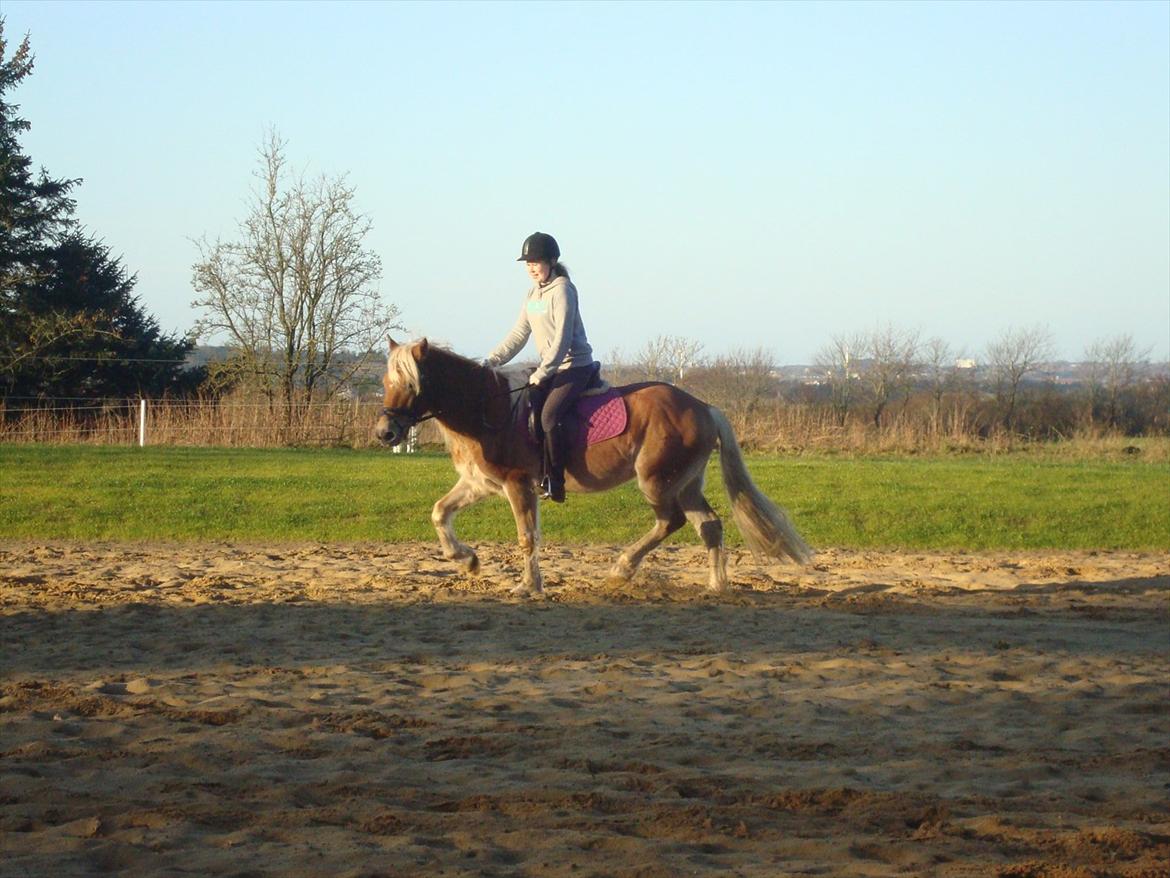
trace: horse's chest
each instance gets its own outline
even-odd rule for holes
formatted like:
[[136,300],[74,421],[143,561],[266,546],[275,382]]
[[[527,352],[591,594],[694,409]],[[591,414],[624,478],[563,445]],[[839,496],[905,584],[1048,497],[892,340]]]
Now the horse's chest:
[[454,460],[455,468],[461,479],[478,490],[499,493],[502,489],[503,481],[501,477],[492,475],[489,469],[473,459]]

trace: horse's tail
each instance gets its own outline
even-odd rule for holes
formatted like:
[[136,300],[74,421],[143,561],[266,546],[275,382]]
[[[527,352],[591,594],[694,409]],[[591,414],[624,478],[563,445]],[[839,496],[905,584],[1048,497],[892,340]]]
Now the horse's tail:
[[718,431],[722,477],[730,499],[733,518],[751,551],[779,559],[789,558],[804,565],[812,558],[813,552],[798,533],[785,512],[758,489],[747,471],[741,450],[732,427],[723,413],[711,405],[709,409]]

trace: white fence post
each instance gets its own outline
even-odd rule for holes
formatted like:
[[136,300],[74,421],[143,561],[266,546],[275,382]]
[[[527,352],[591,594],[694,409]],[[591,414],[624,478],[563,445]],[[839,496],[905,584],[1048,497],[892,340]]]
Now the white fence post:
[[392,453],[413,453],[417,450],[418,434],[418,427],[416,425],[410,427],[404,441],[392,447]]
[[139,414],[139,422],[138,441],[139,447],[145,447],[146,425],[146,399],[140,399]]

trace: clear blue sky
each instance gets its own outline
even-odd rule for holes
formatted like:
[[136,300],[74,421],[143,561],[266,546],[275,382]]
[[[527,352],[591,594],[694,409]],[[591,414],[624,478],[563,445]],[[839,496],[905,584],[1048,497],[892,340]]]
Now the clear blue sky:
[[137,273],[140,300],[168,332],[191,327],[193,238],[230,236],[242,217],[263,132],[272,125],[287,139],[291,163],[315,173],[347,174],[375,228],[366,242],[384,260],[383,295],[401,308],[412,335],[428,334],[471,356],[485,353],[510,328],[527,284],[516,261],[522,239],[536,228],[556,234],[579,289],[589,336],[603,359],[616,349],[629,355],[659,333],[699,339],[710,354],[764,347],[781,363],[807,362],[832,336],[886,324],[923,330],[975,355],[1004,328],[1047,324],[1061,356],[1076,360],[1093,340],[1129,332],[1158,359],[1170,359],[1170,3],[995,3],[80,3],[3,1],[10,42],[30,32],[38,66],[13,97],[33,127],[23,141],[28,153],[54,176],[82,177],[77,216]]

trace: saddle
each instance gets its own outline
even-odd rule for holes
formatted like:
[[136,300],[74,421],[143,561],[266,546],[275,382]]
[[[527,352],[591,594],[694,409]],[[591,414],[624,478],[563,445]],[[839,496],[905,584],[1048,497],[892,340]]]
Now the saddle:
[[[594,369],[586,386],[562,421],[570,447],[590,446],[622,434],[628,423],[628,415],[624,399],[620,393],[600,377],[599,363]],[[524,390],[516,408],[525,414],[521,420],[526,440],[532,447],[540,447],[543,443],[543,434],[537,413],[532,404],[529,390]]]

